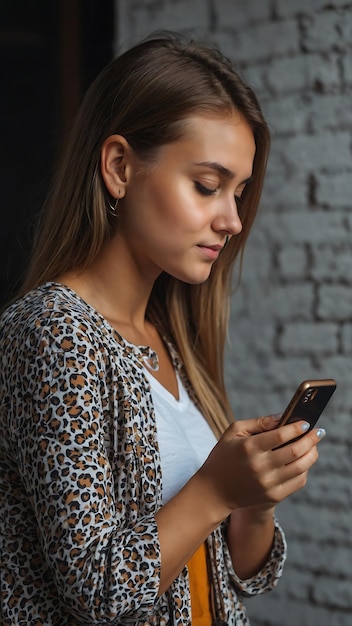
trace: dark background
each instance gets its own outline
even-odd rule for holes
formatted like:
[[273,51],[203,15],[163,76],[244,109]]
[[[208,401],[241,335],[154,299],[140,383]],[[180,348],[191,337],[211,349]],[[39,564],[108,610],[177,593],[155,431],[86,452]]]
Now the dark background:
[[84,93],[89,85],[102,68],[113,57],[114,27],[114,0],[5,0],[0,0],[0,63],[3,86],[0,97],[0,125],[1,147],[0,192],[0,306],[5,304],[19,286],[28,261],[35,222],[48,189],[59,150],[70,128]]

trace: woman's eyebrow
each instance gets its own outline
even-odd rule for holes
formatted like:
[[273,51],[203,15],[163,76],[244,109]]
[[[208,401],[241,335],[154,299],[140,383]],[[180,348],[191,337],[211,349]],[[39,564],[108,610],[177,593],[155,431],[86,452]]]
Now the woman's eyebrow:
[[[219,163],[217,162],[205,161],[207,162],[198,162],[193,164],[195,165],[207,167],[216,171],[228,179],[232,179],[235,177],[235,173],[230,170]],[[252,181],[253,177],[252,175],[246,179],[239,184],[246,184]]]

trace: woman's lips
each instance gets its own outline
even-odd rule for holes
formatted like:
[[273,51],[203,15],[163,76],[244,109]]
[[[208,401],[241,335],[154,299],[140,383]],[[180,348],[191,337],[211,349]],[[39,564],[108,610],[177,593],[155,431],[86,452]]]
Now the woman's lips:
[[216,244],[218,245],[197,245],[204,254],[206,256],[210,259],[213,260],[217,259],[221,250],[223,246]]

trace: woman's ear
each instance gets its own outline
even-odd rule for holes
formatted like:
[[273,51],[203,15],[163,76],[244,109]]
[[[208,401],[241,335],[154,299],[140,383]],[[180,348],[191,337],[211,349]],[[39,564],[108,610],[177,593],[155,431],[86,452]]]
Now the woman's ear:
[[126,139],[120,135],[111,135],[103,143],[101,151],[101,172],[106,188],[112,197],[121,199],[125,196],[130,166],[131,154],[131,148]]

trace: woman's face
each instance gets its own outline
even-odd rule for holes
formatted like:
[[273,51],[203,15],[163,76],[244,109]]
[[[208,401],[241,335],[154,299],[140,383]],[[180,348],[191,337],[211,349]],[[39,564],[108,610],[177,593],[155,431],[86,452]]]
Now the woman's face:
[[194,284],[203,282],[208,278],[213,264],[221,253],[227,236],[236,236],[241,232],[242,226],[237,209],[237,200],[241,195],[252,174],[255,145],[252,130],[238,113],[224,117],[193,116],[185,120],[185,133],[181,139],[161,147],[157,154],[156,162],[146,167],[136,158],[132,159],[125,196],[119,210],[119,226],[115,242],[117,246],[123,246],[138,270],[154,279],[163,271],[185,282]]

